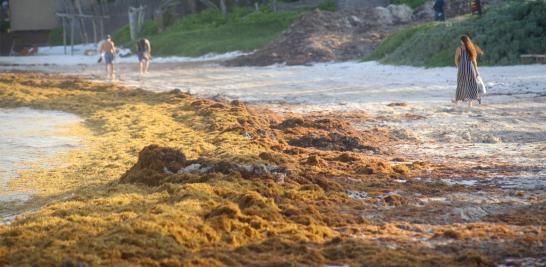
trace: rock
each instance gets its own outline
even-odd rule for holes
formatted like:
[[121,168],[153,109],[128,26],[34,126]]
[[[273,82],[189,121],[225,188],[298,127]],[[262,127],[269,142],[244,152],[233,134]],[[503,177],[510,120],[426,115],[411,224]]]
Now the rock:
[[357,17],[353,15],[351,16],[349,16],[348,19],[349,23],[354,26],[357,26],[362,23],[362,20]]
[[387,8],[390,12],[392,16],[394,22],[407,23],[412,21],[413,19],[413,11],[409,6],[405,5],[394,5],[390,4],[392,5],[387,6]]
[[422,6],[416,8],[413,13],[414,18],[418,20],[430,20],[434,19],[434,11],[433,9],[434,1],[428,1]]
[[390,10],[384,7],[377,7],[373,9],[372,14],[375,19],[377,24],[390,25],[394,24],[394,19]]

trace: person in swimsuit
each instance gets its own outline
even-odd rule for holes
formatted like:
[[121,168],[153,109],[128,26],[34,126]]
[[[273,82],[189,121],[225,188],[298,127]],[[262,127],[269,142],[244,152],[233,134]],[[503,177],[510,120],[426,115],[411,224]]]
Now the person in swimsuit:
[[139,72],[141,75],[147,73],[148,71],[151,59],[151,46],[149,40],[145,38],[141,38],[137,43],[137,54],[139,62]]
[[106,64],[107,80],[109,80],[114,81],[115,79],[114,61],[116,49],[114,43],[111,39],[111,35],[107,35],[107,39],[103,42],[102,43],[100,47],[100,52],[103,56],[104,60]]
[[478,79],[480,76],[478,69],[477,62],[478,53],[483,53],[480,48],[474,45],[469,36],[463,35],[460,39],[460,46],[455,51],[454,61],[458,69],[457,84],[455,103],[458,103],[459,101],[468,102],[470,108],[474,100],[481,104],[481,99],[478,90]]

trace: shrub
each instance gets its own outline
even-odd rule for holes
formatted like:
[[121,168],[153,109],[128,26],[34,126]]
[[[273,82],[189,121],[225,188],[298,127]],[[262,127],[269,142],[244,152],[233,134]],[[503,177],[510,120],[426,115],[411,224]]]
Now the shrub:
[[391,0],[390,3],[398,5],[405,4],[411,7],[411,8],[415,8],[421,6],[427,2],[427,0]]
[[337,10],[336,1],[332,0],[324,0],[318,7],[320,10],[327,11],[335,12]]
[[[266,8],[259,12],[246,8],[234,8],[225,16],[218,10],[205,10],[199,13],[183,17],[179,19],[161,33],[157,33],[157,24],[151,20],[146,22],[140,36],[149,38],[152,43],[154,54],[163,55],[198,56],[210,53],[220,53],[237,50],[244,51],[251,51],[263,46],[272,40],[292,23],[298,16],[298,12],[279,12],[275,13]],[[135,43],[130,41],[128,25],[116,30],[113,36],[115,42],[125,46],[134,47]]]
[[63,43],[63,35],[62,37],[63,32],[61,27],[57,27],[59,28],[55,28],[50,31],[48,37],[48,45],[53,46],[58,45],[62,45]]
[[430,23],[403,30],[390,36],[366,59],[371,60],[378,60],[383,63],[423,66],[431,67],[453,65],[453,51],[459,44],[459,38],[461,34],[467,34],[471,36],[474,42],[484,50],[485,54],[479,58],[481,64],[490,65],[501,65],[518,64],[520,54],[546,54],[546,1],[540,1],[510,2],[505,6],[495,10],[491,10],[480,17],[467,15],[450,20],[444,23]]

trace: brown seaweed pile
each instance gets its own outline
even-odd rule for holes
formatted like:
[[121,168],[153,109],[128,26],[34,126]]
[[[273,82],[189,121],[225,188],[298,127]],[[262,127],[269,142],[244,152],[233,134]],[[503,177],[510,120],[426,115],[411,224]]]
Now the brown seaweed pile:
[[[24,106],[73,112],[85,118],[85,126],[90,129],[88,149],[71,155],[72,161],[67,158],[64,166],[44,172],[29,173],[24,179],[27,185],[40,185],[41,190],[32,202],[36,210],[17,217],[10,225],[0,225],[0,266],[85,266],[318,266],[327,265],[374,266],[494,266],[508,258],[540,257],[546,240],[543,224],[536,220],[526,224],[517,216],[527,216],[526,209],[512,212],[511,217],[491,216],[467,222],[445,217],[446,206],[420,205],[417,199],[469,191],[461,186],[423,181],[415,178],[447,173],[455,167],[401,159],[387,151],[388,145],[398,141],[385,130],[356,131],[342,118],[326,115],[286,116],[250,108],[239,102],[205,100],[177,91],[159,94],[85,82],[80,80],[34,74],[0,74],[0,105],[11,107]],[[56,185],[65,180],[64,187]]]

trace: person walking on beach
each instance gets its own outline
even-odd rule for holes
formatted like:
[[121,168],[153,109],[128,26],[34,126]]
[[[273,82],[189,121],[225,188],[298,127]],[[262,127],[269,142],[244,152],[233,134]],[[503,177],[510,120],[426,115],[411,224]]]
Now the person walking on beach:
[[141,75],[147,73],[149,68],[149,66],[151,59],[151,46],[149,40],[145,38],[143,38],[138,41],[137,46],[137,54],[139,62],[139,72]]
[[115,55],[116,50],[114,42],[111,40],[111,36],[107,34],[107,37],[105,41],[101,44],[100,48],[100,52],[103,56],[104,60],[106,64],[107,80],[109,80],[114,81],[115,79],[114,61]]
[[469,107],[471,107],[474,100],[481,104],[481,99],[478,91],[479,89],[478,79],[480,79],[477,63],[477,59],[478,53],[483,53],[480,48],[474,45],[469,36],[463,35],[460,39],[460,46],[455,51],[454,61],[458,69],[457,84],[455,103],[458,103],[459,101],[468,102]]
[[435,20],[438,21],[445,21],[444,6],[444,0],[436,0],[433,6],[433,8],[435,12]]

